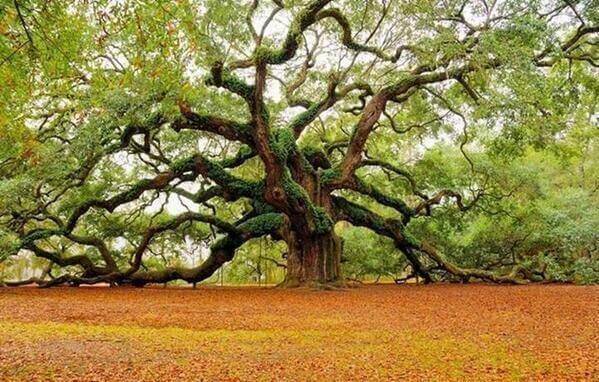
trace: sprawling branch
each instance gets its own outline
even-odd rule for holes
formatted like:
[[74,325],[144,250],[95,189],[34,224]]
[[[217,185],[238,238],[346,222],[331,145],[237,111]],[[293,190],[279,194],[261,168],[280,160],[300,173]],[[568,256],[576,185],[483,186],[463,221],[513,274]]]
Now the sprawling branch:
[[[267,213],[248,219],[244,219],[237,225],[230,224],[211,215],[189,212],[177,216],[163,223],[148,228],[136,250],[130,268],[123,272],[102,268],[94,266],[88,258],[82,255],[78,256],[63,257],[35,246],[29,247],[38,256],[48,259],[54,264],[61,266],[78,265],[83,267],[85,272],[81,277],[70,275],[64,275],[58,278],[47,281],[43,277],[14,282],[3,282],[7,286],[17,286],[36,283],[42,286],[49,286],[67,283],[78,285],[105,282],[121,284],[131,284],[139,286],[149,283],[163,283],[178,279],[194,283],[204,280],[209,277],[226,262],[232,260],[237,248],[250,239],[270,234],[274,234],[288,223],[282,214],[272,213]],[[170,267],[160,270],[140,270],[143,260],[143,255],[146,251],[155,237],[163,232],[175,230],[181,225],[193,221],[197,221],[210,224],[227,234],[212,245],[210,255],[203,263],[196,267],[188,268],[180,266]]]
[[[168,267],[163,270],[147,271],[137,271],[138,266],[134,272],[128,271],[126,279],[130,279],[133,284],[140,285],[148,283],[162,283],[178,279],[193,283],[204,280],[209,277],[225,263],[232,260],[236,250],[248,240],[276,232],[287,224],[282,214],[268,213],[247,220],[237,226],[233,226],[219,221],[220,228],[229,233],[214,243],[211,248],[211,254],[202,264],[195,268],[173,267]],[[214,216],[182,215],[170,222],[173,225],[165,229],[172,229],[177,225],[190,220],[199,218],[204,221],[211,220],[216,223]],[[155,231],[153,235],[159,232]]]
[[67,238],[79,244],[95,247],[97,249],[105,263],[108,270],[113,271],[117,271],[117,265],[112,256],[105,242],[100,239],[96,237],[90,236],[81,236],[70,233],[70,234],[65,235]]
[[181,103],[179,106],[184,119],[176,121],[173,125],[173,129],[178,132],[184,129],[204,131],[217,134],[229,140],[242,142],[247,144],[251,142],[251,125],[247,123],[241,123],[213,116],[194,113],[187,104]]
[[462,195],[454,191],[447,189],[438,192],[430,198],[425,200],[418,205],[414,209],[414,214],[421,214],[430,211],[430,207],[441,203],[444,198],[452,198],[456,200],[456,204],[461,211],[467,211],[471,209],[478,201],[484,194],[481,192],[476,193],[475,197],[467,204],[464,204]]
[[405,202],[398,198],[385,194],[376,187],[363,181],[357,177],[353,177],[350,181],[346,183],[348,188],[370,197],[379,203],[385,206],[390,207],[400,212],[406,221],[415,213]]
[[426,242],[419,242],[414,238],[404,233],[405,226],[400,222],[396,220],[385,219],[364,207],[340,197],[335,197],[334,201],[339,211],[337,216],[338,220],[345,220],[357,226],[362,226],[370,229],[382,235],[392,238],[398,248],[404,253],[411,264],[416,274],[422,277],[426,280],[431,281],[430,271],[425,269],[415,252],[419,252],[427,256],[444,270],[457,277],[465,279],[474,278],[493,282],[519,284],[528,282],[518,274],[523,270],[520,266],[516,266],[507,274],[500,274],[495,272],[475,269],[462,268],[452,263]]
[[487,281],[498,283],[521,284],[525,284],[529,282],[519,274],[523,271],[523,267],[519,265],[514,266],[511,271],[505,274],[490,271],[466,268],[462,268],[456,265],[451,262],[428,243],[423,242],[415,246],[415,249],[427,255],[446,271],[451,274],[466,280],[470,278],[476,278]]
[[191,172],[194,178],[201,174],[214,181],[235,197],[262,198],[262,189],[261,182],[249,182],[236,177],[230,174],[219,164],[209,160],[198,154],[173,164],[170,169],[157,175],[153,178],[143,179],[139,181],[127,190],[107,199],[93,199],[80,204],[73,212],[63,227],[52,229],[35,229],[25,234],[21,240],[23,249],[38,240],[45,239],[55,235],[61,236],[72,232],[80,218],[92,208],[100,208],[111,212],[121,205],[137,200],[142,193],[151,190],[165,190],[173,180],[181,177],[186,173]]
[[[469,62],[463,65],[436,71],[426,72],[417,71],[415,75],[411,75],[393,84],[382,89],[372,97],[366,106],[355,128],[345,156],[341,166],[341,182],[348,180],[361,161],[361,156],[370,133],[383,112],[388,101],[403,101],[402,96],[424,85],[451,80],[461,81],[469,73],[481,70],[493,69],[501,66],[501,62],[495,58],[490,58],[484,63]],[[583,37],[598,31],[597,27],[580,28],[574,36],[561,46],[562,51],[567,51]],[[538,65],[543,58],[549,54],[548,50],[535,58]]]
[[[296,16],[292,22],[283,44],[281,48],[275,50],[266,48],[262,46],[256,53],[264,63],[274,65],[282,64],[294,57],[297,51],[302,34],[308,27],[317,21],[316,14],[332,1],[330,0],[313,0],[304,7]],[[230,68],[246,68],[254,65],[254,60],[243,60],[231,63]]]
[[341,43],[349,49],[358,52],[365,52],[373,54],[385,61],[396,62],[400,57],[402,53],[407,47],[403,46],[396,50],[395,54],[391,55],[385,53],[382,49],[378,47],[361,44],[357,42],[353,39],[350,23],[349,22],[339,9],[330,8],[322,11],[317,14],[316,19],[321,20],[328,18],[332,18],[338,23],[342,30]]
[[109,274],[110,269],[96,266],[86,255],[75,255],[66,257],[61,254],[43,249],[35,245],[31,244],[24,248],[33,252],[37,257],[44,258],[61,267],[76,266],[80,266],[84,271],[88,275]]
[[392,219],[386,219],[370,210],[366,208],[341,197],[334,197],[334,202],[337,209],[337,214],[336,219],[347,221],[356,226],[360,226],[368,228],[381,235],[391,238],[398,249],[402,251],[412,266],[416,274],[428,281],[432,281],[430,275],[425,269],[420,259],[414,252],[413,248],[409,246],[403,233],[403,229],[404,225],[401,221]]
[[329,82],[327,93],[327,96],[317,103],[312,103],[308,106],[307,110],[301,113],[291,121],[289,126],[293,131],[296,137],[299,137],[305,128],[317,118],[325,111],[329,109],[351,92],[355,90],[361,90],[365,96],[372,94],[372,89],[368,84],[357,82],[343,87],[337,91],[337,80],[333,78]]
[[361,162],[359,167],[368,166],[372,166],[379,167],[386,170],[390,171],[404,178],[409,182],[412,192],[416,195],[425,200],[429,199],[427,195],[418,190],[415,179],[409,172],[382,160],[369,159],[365,159]]
[[191,212],[187,212],[176,217],[168,221],[148,228],[143,237],[135,252],[131,266],[124,274],[124,276],[129,276],[138,271],[142,261],[142,257],[155,236],[163,232],[173,230],[185,223],[193,221],[197,221],[211,224],[223,232],[230,234],[236,235],[239,233],[234,225],[225,222],[219,219],[214,216]]

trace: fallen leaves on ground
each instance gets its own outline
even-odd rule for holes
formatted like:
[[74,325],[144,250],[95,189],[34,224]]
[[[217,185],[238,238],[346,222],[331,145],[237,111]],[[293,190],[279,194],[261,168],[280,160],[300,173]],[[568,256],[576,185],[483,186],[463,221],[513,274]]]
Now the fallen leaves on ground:
[[0,289],[0,381],[154,381],[233,380],[270,381],[293,380],[309,381],[384,380],[444,381],[451,380],[599,380],[599,288],[558,285],[512,286],[468,285],[397,286],[385,285],[335,291],[290,290],[247,288],[217,288],[181,289],[59,288],[42,290],[32,288]]

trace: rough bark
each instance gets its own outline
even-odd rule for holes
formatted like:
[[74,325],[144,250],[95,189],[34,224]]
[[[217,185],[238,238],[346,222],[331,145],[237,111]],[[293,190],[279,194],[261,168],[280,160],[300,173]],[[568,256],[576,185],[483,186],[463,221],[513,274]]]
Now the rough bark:
[[288,247],[287,258],[287,270],[286,277],[281,286],[290,287],[298,287],[302,286],[319,288],[320,287],[339,286],[343,285],[340,263],[342,250],[341,239],[333,232],[324,235],[320,235],[312,237],[302,237],[293,232],[289,232],[285,238]]

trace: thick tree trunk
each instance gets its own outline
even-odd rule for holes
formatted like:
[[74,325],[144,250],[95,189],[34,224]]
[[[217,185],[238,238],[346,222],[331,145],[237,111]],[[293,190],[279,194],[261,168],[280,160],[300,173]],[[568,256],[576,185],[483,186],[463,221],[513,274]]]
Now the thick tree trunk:
[[285,280],[281,285],[285,287],[317,287],[315,288],[338,287],[343,286],[344,282],[341,272],[340,263],[342,249],[341,240],[332,230],[329,234],[307,237],[302,237],[292,232],[285,239],[288,245],[287,262],[287,272]]
[[[340,267],[342,248],[341,239],[335,234],[333,226],[325,233],[315,233],[314,211],[297,211],[296,216],[290,216],[291,222],[289,229],[281,235],[287,246],[287,270],[286,277],[281,286],[288,287],[332,288],[343,286],[344,282]],[[305,164],[294,156],[291,160],[291,170],[294,180],[303,187],[314,206],[326,212],[328,216],[333,217],[334,208],[330,190],[321,188],[317,173],[306,173],[304,169]]]

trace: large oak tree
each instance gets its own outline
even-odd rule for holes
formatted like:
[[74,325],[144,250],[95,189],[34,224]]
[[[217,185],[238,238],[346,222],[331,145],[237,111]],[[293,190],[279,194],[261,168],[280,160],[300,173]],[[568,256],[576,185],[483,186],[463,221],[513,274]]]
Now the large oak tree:
[[[534,272],[518,266],[481,270],[460,267],[408,229],[412,221],[430,217],[440,204],[468,212],[483,200],[510,192],[489,186],[489,175],[468,154],[492,146],[502,136],[514,147],[542,139],[558,139],[582,114],[580,105],[598,90],[592,76],[597,65],[598,7],[591,1],[400,0],[344,1],[247,0],[115,1],[47,1],[15,0],[0,12],[0,78],[2,85],[0,108],[0,195],[1,258],[28,253],[47,260],[48,267],[42,277],[7,284],[16,285],[33,282],[45,285],[109,282],[134,285],[181,280],[194,283],[205,279],[234,257],[237,249],[252,238],[267,236],[287,243],[285,285],[341,285],[342,243],[333,227],[341,220],[391,238],[418,276],[429,282],[442,275],[454,278],[519,283],[534,279]],[[455,143],[470,169],[470,188],[438,188],[426,183],[402,160],[407,154],[419,156],[435,138]],[[211,254],[198,266],[168,263],[169,241],[158,248],[158,240],[191,241],[206,237],[206,226],[212,230]],[[168,207],[179,199],[179,208]]]

